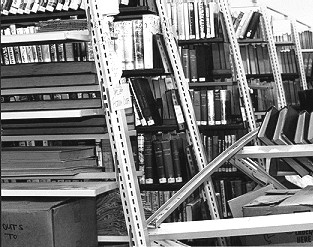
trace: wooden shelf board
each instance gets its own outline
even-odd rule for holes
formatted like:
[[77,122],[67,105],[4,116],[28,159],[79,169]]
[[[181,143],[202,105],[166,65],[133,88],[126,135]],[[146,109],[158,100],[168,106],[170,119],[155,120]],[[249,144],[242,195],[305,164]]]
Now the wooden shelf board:
[[236,157],[241,158],[265,158],[263,157],[269,158],[290,157],[300,157],[313,156],[313,144],[301,144],[297,145],[284,145],[262,146],[247,146],[245,147],[240,151],[236,154]]
[[2,196],[9,197],[16,197],[21,196],[26,197],[30,196],[55,197],[94,197],[98,195],[109,191],[118,188],[117,182],[55,182],[44,182],[42,183],[2,183],[1,188],[1,192]]
[[44,32],[31,34],[13,35],[3,35],[1,40],[1,44],[4,45],[17,45],[25,43],[29,44],[40,43],[47,43],[60,41],[61,42],[65,42],[90,41],[90,37],[89,32],[88,30],[84,30],[80,31],[66,31]]
[[213,220],[196,221],[186,222],[164,223],[157,228],[149,229],[150,240],[176,239],[178,240],[189,239],[191,235],[193,239],[219,237],[252,235],[274,233],[308,230],[313,229],[313,212],[304,212],[302,213],[286,214],[237,218]]
[[100,108],[96,108],[98,109],[89,109],[67,110],[58,110],[36,111],[30,111],[8,112],[1,112],[1,119],[4,120],[27,119],[52,118],[78,118],[86,116],[104,115],[104,109]]

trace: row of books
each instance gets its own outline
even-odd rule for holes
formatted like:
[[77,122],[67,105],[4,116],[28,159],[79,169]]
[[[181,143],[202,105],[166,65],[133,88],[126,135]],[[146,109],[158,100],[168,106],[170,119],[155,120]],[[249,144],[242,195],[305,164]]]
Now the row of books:
[[[253,107],[255,112],[259,112],[266,111],[273,105],[277,105],[276,98],[277,98],[276,93],[276,89],[273,81],[262,81],[259,79],[248,79],[247,81],[249,86],[251,89],[251,94],[250,92]],[[287,86],[288,81],[284,82]]]
[[156,59],[161,59],[157,57],[158,51],[158,45],[159,43],[155,41],[154,35],[160,33],[160,20],[158,16],[150,14],[142,15],[142,19],[127,20],[119,21],[115,21],[112,26],[111,34],[114,40],[114,48],[118,56],[120,61],[122,61],[122,69],[130,70],[135,69],[150,69],[154,68],[154,64]]
[[223,218],[231,218],[232,214],[229,206],[228,201],[239,196],[251,191],[255,188],[256,184],[255,182],[242,177],[224,178],[217,178],[217,177],[213,179],[214,186],[217,196],[218,207],[220,215]]
[[190,46],[185,45],[180,48],[181,59],[186,79],[190,82],[196,82],[213,81],[214,73],[216,71],[221,71],[225,74],[231,74],[230,53],[229,43],[213,43],[209,44],[189,45]]
[[[167,222],[183,222],[190,221],[205,220],[210,219],[207,203],[199,195],[197,191],[192,194],[164,221]],[[141,196],[145,213],[147,218],[159,208],[178,191],[167,190],[163,191],[150,190],[152,191],[142,191]]]
[[[258,137],[263,144],[267,145],[297,145],[313,143],[313,112],[309,113],[306,110],[300,111],[289,105],[279,110],[272,106],[267,112],[262,123],[258,133]],[[309,175],[313,170],[313,162],[311,158],[305,157],[300,157],[298,158],[283,158],[283,161],[291,167],[295,172],[301,176]]]
[[301,91],[301,84],[299,79],[295,79],[293,80],[283,81],[283,86],[285,94],[286,102],[289,104],[296,106],[298,106],[300,102],[299,101],[299,94],[298,96],[299,91]]
[[[8,0],[1,1],[1,15],[18,14],[25,14],[45,12],[70,11],[71,10],[86,9],[86,2],[83,0],[61,0],[39,1],[33,1],[35,0],[29,1],[23,0],[17,1]],[[116,4],[133,7],[138,6],[143,6],[147,5],[147,0],[117,0]]]
[[[267,46],[259,44],[252,45],[240,46],[240,50],[244,67],[247,74],[268,74],[272,73],[272,70],[270,62],[268,50]],[[286,49],[282,47],[278,47],[277,52],[280,68],[282,73],[297,73],[298,69],[296,60],[295,49],[291,48]]]
[[[208,162],[210,162],[214,159],[220,154],[224,151],[236,141],[236,136],[235,134],[231,134],[222,136],[214,135],[210,135],[201,133],[202,140],[203,142],[204,148],[206,152]],[[224,170],[225,172],[236,171],[232,167],[225,163],[222,168],[217,171],[221,172]]]
[[313,36],[312,31],[308,30],[301,32],[299,34],[300,45],[302,49],[312,49],[313,47]]
[[131,89],[133,100],[133,109],[135,113],[135,126],[158,125],[176,125],[179,130],[182,130],[186,128],[185,119],[183,114],[177,89],[174,88],[174,85],[171,77],[156,77],[150,78],[137,77],[129,79],[129,84]]
[[261,34],[262,30],[263,22],[259,21],[262,15],[259,11],[255,10],[249,10],[247,11],[234,11],[232,14],[234,30],[235,30],[236,36],[239,39],[247,39],[245,38],[251,39],[255,38],[256,35],[258,38],[262,38]]
[[[183,131],[179,133],[156,133],[158,134],[140,133],[137,134],[137,149],[138,169],[144,172],[144,175],[138,180],[142,184],[163,184],[167,183],[169,184],[185,182],[197,172],[195,165],[191,157],[191,150],[187,143],[186,135]],[[193,164],[187,165],[187,149],[192,163]]]
[[168,0],[167,5],[168,15],[174,32],[179,40],[202,39],[208,38],[223,37],[220,28],[220,21],[221,21],[218,7],[217,3],[211,0],[202,0],[180,1]]
[[231,91],[226,89],[202,89],[200,90],[192,90],[190,91],[196,119],[198,125],[216,125],[227,124],[231,122],[231,108],[232,110],[231,103],[232,105],[231,98]]
[[296,55],[294,48],[288,47],[276,47],[277,51],[278,59],[282,74],[283,73],[298,73],[298,68],[297,64]]
[[[73,43],[54,43],[39,45],[26,45],[2,47],[1,50],[1,65],[7,65],[25,63],[57,62],[80,61],[92,61],[94,60],[92,48],[90,42],[77,42]],[[1,30],[3,35],[8,35],[29,34],[37,32],[38,28],[34,26],[29,26],[24,28],[19,26],[17,29],[15,25],[10,25],[10,27],[5,29]]]
[[41,94],[20,95],[2,95],[1,98],[1,103],[16,102],[22,102],[41,101],[49,101],[70,100],[87,99],[91,99],[100,98],[100,92],[81,92],[77,93],[72,92],[74,93],[61,93]]

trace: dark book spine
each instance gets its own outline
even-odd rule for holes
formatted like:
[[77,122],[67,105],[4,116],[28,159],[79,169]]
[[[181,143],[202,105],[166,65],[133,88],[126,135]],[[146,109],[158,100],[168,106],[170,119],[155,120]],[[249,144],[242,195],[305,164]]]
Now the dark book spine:
[[148,184],[153,184],[154,182],[154,176],[153,167],[154,169],[153,160],[153,155],[152,142],[150,139],[146,139],[145,137],[144,144],[144,165],[145,183]]
[[159,183],[166,183],[167,181],[165,174],[165,170],[163,158],[162,145],[161,141],[155,140],[153,143],[155,158],[156,165],[157,167],[157,171],[158,179]]
[[163,159],[164,160],[165,172],[167,179],[168,183],[174,183],[175,181],[173,163],[172,154],[171,149],[170,140],[165,140],[161,141],[162,145]]
[[183,180],[181,166],[180,155],[178,145],[178,140],[176,139],[171,139],[170,142],[172,154],[173,164],[174,169],[174,173],[175,181],[178,182],[182,182]]
[[257,11],[254,11],[251,18],[245,33],[245,37],[248,38],[253,38],[256,32],[257,28],[258,27],[261,15],[261,13]]

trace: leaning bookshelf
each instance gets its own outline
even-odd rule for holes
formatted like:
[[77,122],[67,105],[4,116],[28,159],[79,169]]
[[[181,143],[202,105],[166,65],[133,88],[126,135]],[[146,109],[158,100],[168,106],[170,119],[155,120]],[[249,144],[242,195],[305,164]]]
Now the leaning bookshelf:
[[[234,56],[233,63],[226,64],[227,56],[221,55],[220,49],[229,49],[219,38],[213,41],[206,40],[196,44],[185,38],[204,34],[211,38],[220,29],[215,29],[214,18],[218,13],[215,8],[216,4],[207,4],[214,7],[207,11],[214,17],[205,26],[211,23],[214,30],[198,32],[184,23],[184,38],[181,42],[181,56],[175,38],[177,34],[172,28],[167,7],[169,1],[157,0],[155,5],[159,16],[152,17],[149,21],[159,32],[152,33],[158,35],[155,40],[152,34],[148,42],[157,45],[157,49],[161,54],[161,60],[142,63],[142,54],[135,55],[125,49],[133,45],[129,43],[130,30],[114,29],[113,17],[107,13],[101,1],[87,1],[82,5],[86,10],[91,42],[73,46],[73,61],[21,64],[10,64],[9,53],[17,46],[21,45],[23,51],[35,49],[37,43],[15,43],[8,49],[1,50],[8,53],[3,62],[3,67],[8,69],[24,65],[30,69],[19,79],[10,71],[5,78],[7,86],[3,100],[7,103],[22,106],[16,112],[9,108],[5,113],[6,119],[1,120],[6,124],[4,141],[14,140],[9,145],[27,145],[39,144],[43,146],[50,142],[60,144],[60,140],[54,138],[70,139],[70,144],[94,146],[94,142],[77,141],[77,135],[82,140],[97,138],[97,145],[103,147],[94,153],[99,155],[101,173],[88,174],[80,173],[70,178],[76,182],[55,188],[61,197],[71,194],[87,197],[94,197],[118,187],[124,218],[123,228],[127,232],[122,236],[108,236],[102,231],[98,236],[98,242],[130,242],[134,246],[181,246],[189,243],[186,239],[209,239],[205,244],[227,245],[227,236],[240,236],[261,233],[284,232],[292,230],[302,231],[312,228],[312,213],[298,213],[294,215],[266,216],[258,218],[249,217],[244,219],[220,219],[222,215],[228,216],[226,208],[220,211],[212,177],[220,169],[228,170],[234,166],[244,172],[260,185],[272,184],[276,188],[285,188],[282,184],[272,177],[249,157],[259,158],[260,153],[265,152],[274,153],[271,157],[282,156],[299,156],[304,153],[288,152],[289,146],[275,146],[275,151],[264,151],[257,146],[246,146],[257,139],[257,130],[249,90],[244,73],[239,69],[243,67],[227,4],[223,0],[219,1],[222,19],[225,23]],[[197,119],[196,108],[189,91],[193,83],[206,84],[211,88],[210,80],[216,76],[228,78],[231,73],[230,66],[236,67],[239,92],[242,96],[249,129],[247,134],[241,133],[239,139],[232,136],[232,130],[243,129],[243,124],[239,123],[229,125],[228,119],[219,119],[212,125],[205,113]],[[53,101],[72,100],[90,100],[99,100],[100,105],[87,106],[87,110],[75,109],[34,109],[28,118],[24,104],[42,101],[49,104]],[[7,196],[28,195],[43,195],[51,190],[54,180],[44,183],[26,183],[25,187],[12,183],[7,183],[3,190]],[[211,83],[219,88],[213,91],[203,90],[202,85],[194,85],[200,106],[202,96],[204,109],[208,102],[208,94],[216,94],[216,103],[222,105],[222,100],[227,101],[227,88],[233,87],[233,81],[224,80]],[[218,56],[219,62],[216,74],[202,74],[201,67],[197,76],[193,73],[199,69],[192,68],[196,60],[193,56],[199,54],[199,49]],[[209,163],[200,130],[208,127],[215,131],[224,131],[223,139],[218,139],[219,135],[207,136],[206,141],[211,137],[216,152]],[[68,65],[78,62],[87,65],[85,70],[75,68],[67,73],[54,74],[49,69],[59,65],[59,70]],[[116,24],[123,29],[134,24],[131,20],[143,20],[143,15],[118,17],[116,22],[126,22]],[[241,183],[240,179],[235,179],[228,184],[227,177],[219,182],[225,190],[229,185]],[[189,61],[189,78],[181,59],[182,54],[192,55],[185,62]],[[105,164],[109,163],[116,169],[114,174],[107,172]],[[22,81],[36,81],[28,77],[37,78],[39,85],[28,85]],[[111,205],[105,196],[101,201],[101,206]],[[17,85],[20,80],[22,89],[9,86],[11,81]],[[19,129],[30,131],[27,136],[15,131]],[[176,9],[184,12],[189,6],[185,4]],[[306,156],[312,154],[311,145],[307,145]],[[81,89],[73,95],[69,86]],[[152,69],[157,64],[161,64],[165,70]],[[36,177],[36,182],[47,179],[44,175]],[[11,182],[21,179],[13,177],[3,179]],[[45,135],[47,130],[55,127],[55,132]],[[52,89],[45,86],[46,81],[53,84]],[[75,133],[62,132],[65,127]],[[95,133],[80,133],[94,129]],[[50,51],[60,46],[49,46]],[[39,74],[38,67],[45,66]],[[59,76],[65,80],[50,78]],[[201,217],[195,213],[201,209]],[[37,129],[43,134],[36,136]],[[258,154],[253,157],[253,148]],[[220,192],[221,197],[225,192],[222,188]],[[145,64],[149,70],[145,75]],[[136,93],[136,82],[140,93]],[[155,159],[156,170],[152,168]],[[75,75],[75,83],[70,77]],[[218,115],[223,115],[223,107]],[[90,62],[84,60],[91,56]],[[226,67],[227,75],[222,73]],[[94,179],[102,182],[90,182]],[[183,162],[186,167],[179,167]],[[84,189],[81,193],[80,184]],[[39,107],[46,106],[39,103]],[[247,222],[251,223],[247,229]]]

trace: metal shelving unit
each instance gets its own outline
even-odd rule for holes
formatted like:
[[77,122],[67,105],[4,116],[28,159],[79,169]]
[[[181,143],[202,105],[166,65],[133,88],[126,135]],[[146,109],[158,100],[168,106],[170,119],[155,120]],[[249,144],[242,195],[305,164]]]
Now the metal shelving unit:
[[[110,17],[106,15],[102,0],[86,0],[87,11],[87,18],[90,23],[93,48],[98,79],[101,87],[104,110],[112,152],[116,158],[114,162],[117,173],[117,179],[122,201],[126,224],[128,229],[130,244],[134,246],[186,246],[176,240],[194,238],[218,238],[219,245],[226,245],[225,237],[267,233],[305,230],[313,228],[312,213],[300,213],[289,215],[283,215],[252,217],[237,219],[220,219],[211,176],[223,163],[229,160],[241,170],[262,185],[271,183],[277,188],[286,188],[249,159],[249,155],[243,155],[248,150],[244,147],[256,139],[257,130],[248,86],[240,54],[239,46],[236,38],[230,14],[229,7],[226,0],[219,0],[219,5],[225,19],[226,26],[230,41],[233,58],[238,81],[243,99],[250,132],[232,145],[221,154],[208,164],[201,139],[189,93],[189,86],[184,74],[177,47],[167,15],[166,6],[166,0],[156,0],[157,7],[161,20],[161,24],[167,50],[174,72],[174,81],[179,93],[188,128],[188,137],[193,145],[198,166],[200,171],[151,216],[146,221],[140,193],[131,147],[124,109],[116,109],[111,101],[110,95],[120,84],[122,70],[115,56],[109,30],[109,24]],[[166,223],[162,222],[190,195],[203,184],[205,198],[208,203],[212,219],[208,221]],[[285,104],[282,86],[278,81],[280,104],[280,108]],[[87,196],[96,195],[102,191],[102,184],[92,189]],[[278,67],[274,54],[271,62]],[[250,148],[259,152],[257,145]],[[112,183],[110,189],[116,188],[116,183]],[[308,148],[312,154],[312,144]],[[125,235],[120,240],[126,241]],[[277,77],[280,72],[278,68]],[[37,188],[35,193],[41,188]]]

